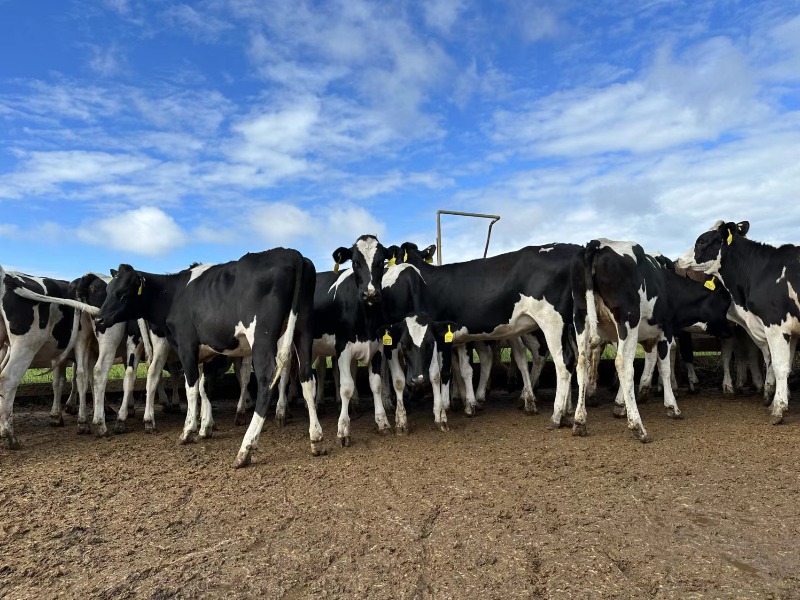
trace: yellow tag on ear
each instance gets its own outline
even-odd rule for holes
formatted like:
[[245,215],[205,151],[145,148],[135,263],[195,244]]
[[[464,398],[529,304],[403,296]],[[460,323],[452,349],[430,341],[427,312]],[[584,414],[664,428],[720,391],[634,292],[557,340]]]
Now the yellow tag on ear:
[[433,260],[432,257],[427,257],[424,259],[426,263],[431,264],[432,264]]
[[454,338],[454,335],[451,330],[451,326],[449,324],[448,326],[448,330],[446,334],[444,335],[444,339],[445,343],[452,343]]
[[710,290],[715,290],[716,286],[714,279],[713,277],[712,279],[708,280],[704,283],[704,287],[705,287]]
[[339,269],[339,264],[340,263],[336,262],[333,269],[334,273],[338,273]]
[[389,260],[388,265],[389,267],[397,265],[396,264],[396,259],[394,256]]
[[137,295],[141,296],[143,291],[143,285],[140,284],[139,288],[138,289]]
[[385,331],[384,337],[383,335],[382,340],[384,346],[391,346],[393,343],[392,337],[390,335],[387,328]]
[[727,243],[729,246],[732,242],[733,237],[732,232],[729,231],[727,239]]
[[407,252],[404,252],[403,262],[407,262],[408,258]]

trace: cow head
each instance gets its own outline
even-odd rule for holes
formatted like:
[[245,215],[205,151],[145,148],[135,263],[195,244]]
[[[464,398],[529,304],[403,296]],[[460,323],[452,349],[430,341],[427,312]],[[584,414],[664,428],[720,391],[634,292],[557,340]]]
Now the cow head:
[[434,356],[434,351],[446,353],[451,351],[454,334],[460,327],[455,323],[450,321],[432,321],[427,314],[422,313],[408,316],[398,323],[382,327],[376,332],[383,343],[385,352],[391,353],[396,348],[402,349],[406,364],[406,379],[408,387],[417,387],[429,382],[430,366]]
[[333,257],[336,264],[335,270],[337,271],[340,264],[351,261],[353,274],[361,301],[369,305],[380,303],[381,286],[385,262],[389,260],[387,249],[379,242],[376,236],[370,235],[362,235],[357,239],[355,244],[349,248],[341,247],[333,252]]
[[121,264],[118,270],[111,270],[112,279],[108,284],[106,290],[106,298],[95,321],[98,326],[109,327],[117,323],[129,320],[134,320],[141,317],[143,311],[142,298],[145,282],[145,277],[127,264]]
[[720,269],[723,249],[731,244],[736,237],[745,237],[749,229],[749,221],[743,221],[739,223],[718,221],[709,230],[698,237],[693,248],[686,252],[676,263],[679,268],[690,269],[718,275]]
[[432,263],[436,250],[436,245],[431,245],[424,249],[420,249],[414,242],[405,242],[400,247],[403,255],[402,258],[402,262],[409,262],[416,263],[421,262]]
[[720,282],[713,277],[709,277],[704,284],[704,287],[710,291],[706,303],[707,309],[710,317],[706,322],[706,333],[719,338],[727,338],[732,336],[732,331],[730,326],[730,322],[727,317],[731,302],[731,297],[727,290],[722,286]]
[[100,308],[106,299],[107,291],[107,283],[95,273],[88,273],[70,283],[69,296],[74,299],[93,306]]

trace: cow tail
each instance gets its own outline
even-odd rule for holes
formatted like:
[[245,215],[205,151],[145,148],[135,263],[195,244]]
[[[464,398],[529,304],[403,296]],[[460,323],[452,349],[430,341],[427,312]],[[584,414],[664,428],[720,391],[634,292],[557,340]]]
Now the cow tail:
[[146,321],[143,319],[138,319],[137,322],[145,354],[145,358],[148,363],[152,362],[153,354],[153,350],[149,333],[149,328]]
[[594,271],[594,258],[597,250],[597,246],[594,242],[590,242],[587,246],[584,252],[584,271],[585,295],[587,314],[586,326],[588,330],[588,336],[585,338],[591,346],[597,343],[598,339],[598,318],[596,305],[594,297],[593,283]]
[[276,360],[276,369],[270,387],[271,390],[276,384],[286,363],[289,358],[294,339],[295,328],[300,306],[300,300],[303,284],[303,280],[304,260],[301,254],[297,251],[295,263],[295,285],[293,293],[292,303],[288,318],[285,332],[279,341],[279,345]]

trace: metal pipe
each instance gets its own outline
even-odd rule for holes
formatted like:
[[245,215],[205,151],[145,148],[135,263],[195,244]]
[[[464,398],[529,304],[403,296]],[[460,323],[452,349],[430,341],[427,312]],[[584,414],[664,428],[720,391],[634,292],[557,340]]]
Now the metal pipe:
[[450,215],[483,218],[493,219],[492,220],[489,226],[486,244],[483,257],[486,258],[490,241],[491,233],[493,225],[501,218],[499,215],[492,215],[486,214],[444,210],[437,210],[437,265],[441,266],[442,262],[442,249],[441,226],[441,215],[444,214]]

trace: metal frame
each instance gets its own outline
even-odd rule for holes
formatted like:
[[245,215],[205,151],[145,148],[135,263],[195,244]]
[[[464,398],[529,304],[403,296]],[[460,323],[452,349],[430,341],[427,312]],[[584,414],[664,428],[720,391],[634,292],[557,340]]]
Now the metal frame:
[[441,224],[441,214],[460,216],[493,219],[489,225],[486,243],[483,256],[485,259],[487,254],[493,225],[502,217],[495,215],[443,210],[437,210],[437,236],[436,240],[437,244],[437,265],[442,265],[442,247]]

